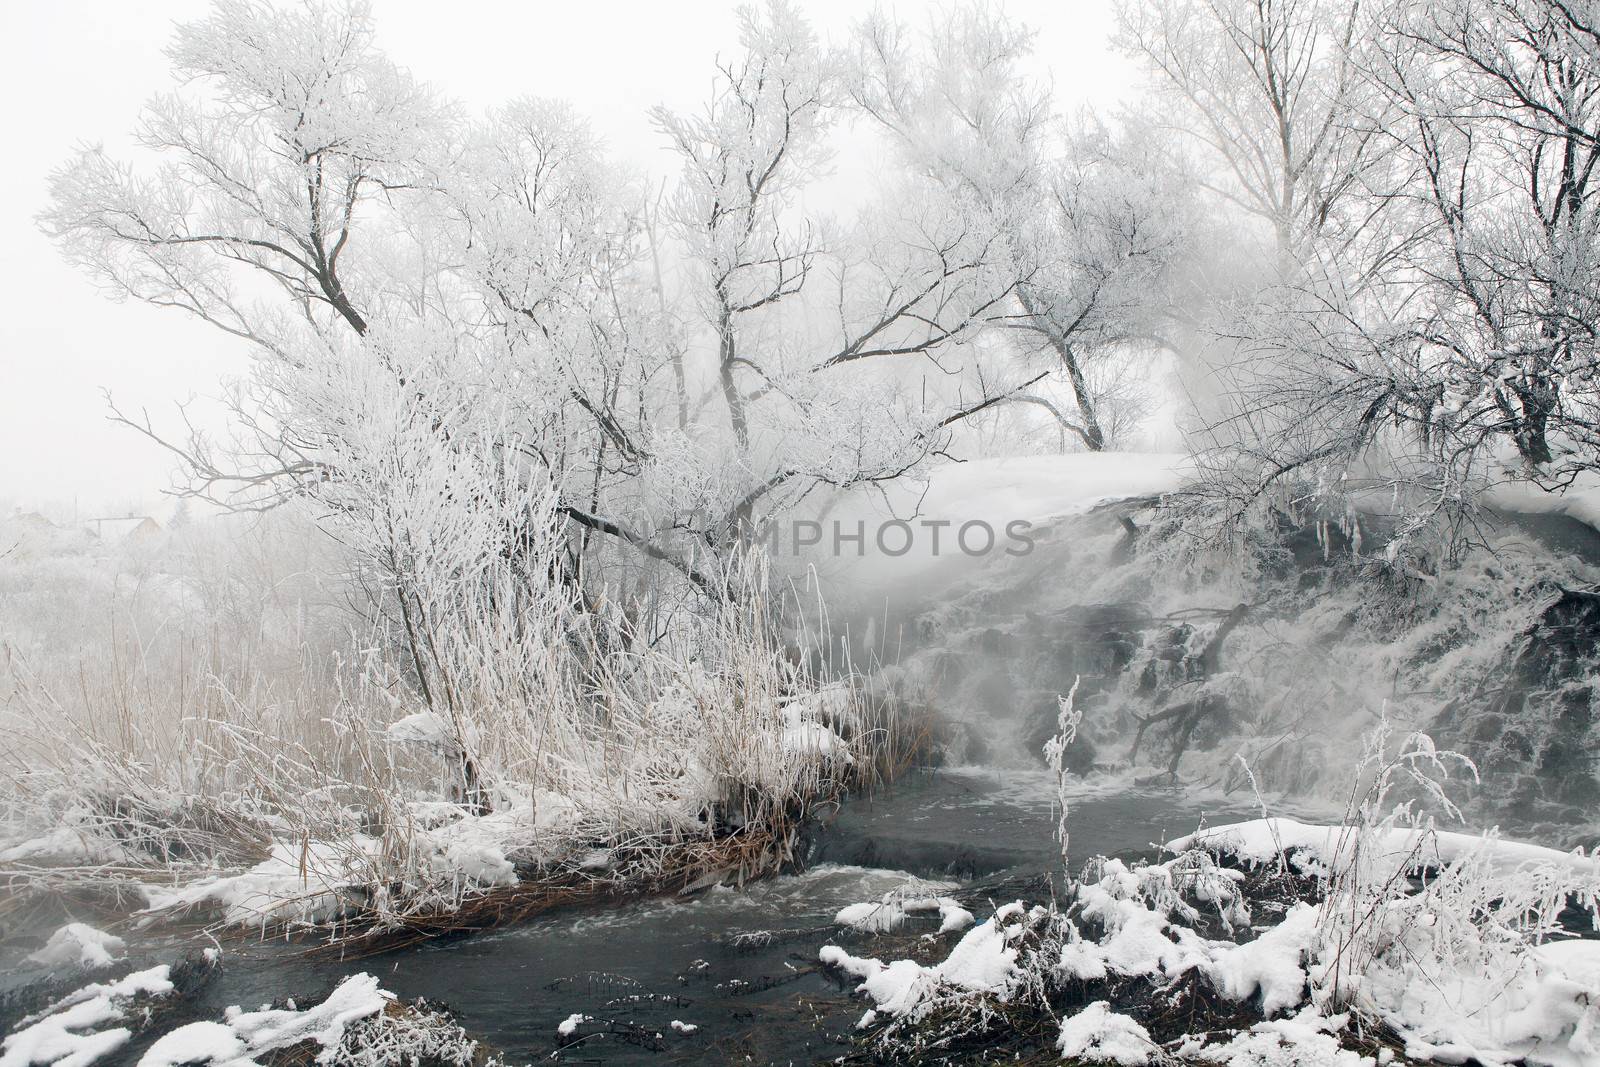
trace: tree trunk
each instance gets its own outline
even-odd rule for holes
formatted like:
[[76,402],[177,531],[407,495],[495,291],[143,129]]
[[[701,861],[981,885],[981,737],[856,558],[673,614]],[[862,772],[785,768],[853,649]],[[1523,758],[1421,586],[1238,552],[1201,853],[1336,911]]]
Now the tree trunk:
[[1094,402],[1078,357],[1069,340],[1061,332],[1050,317],[1042,302],[1032,294],[1028,286],[1019,286],[1017,292],[1024,311],[1033,321],[1034,326],[1046,337],[1066,369],[1083,422],[1083,438],[1089,450],[1100,451],[1105,449],[1105,437],[1096,415]]
[[721,385],[737,444],[741,453],[749,449],[748,429],[743,400],[734,377],[736,351],[731,312],[725,308],[718,324],[720,340],[719,351],[719,369]]

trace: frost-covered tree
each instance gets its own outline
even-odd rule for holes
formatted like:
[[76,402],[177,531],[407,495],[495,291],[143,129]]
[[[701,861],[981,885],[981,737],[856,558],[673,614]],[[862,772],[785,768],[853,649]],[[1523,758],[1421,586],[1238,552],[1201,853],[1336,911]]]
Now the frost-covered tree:
[[[653,114],[681,171],[659,220],[569,107],[524,99],[475,119],[393,65],[374,45],[371,13],[362,3],[277,8],[255,0],[222,0],[209,17],[182,28],[170,53],[182,86],[146,109],[140,158],[124,163],[92,148],[57,173],[45,225],[69,256],[122,296],[184,309],[252,345],[255,369],[234,397],[236,439],[220,444],[197,435],[171,442],[144,419],[137,427],[171,445],[203,491],[245,507],[308,496],[338,522],[388,522],[355,487],[389,457],[352,449],[374,422],[419,427],[437,436],[442,451],[410,450],[433,461],[492,447],[558,496],[553,514],[569,529],[563,560],[528,564],[579,584],[612,581],[599,571],[624,559],[633,571],[662,564],[708,592],[724,557],[753,527],[822,485],[844,487],[901,477],[938,453],[959,421],[1020,393],[1039,379],[1014,370],[977,375],[971,345],[1016,290],[1002,235],[963,205],[886,188],[854,219],[827,227],[801,212],[798,198],[827,156],[826,136],[841,99],[838,65],[794,8],[781,3],[741,12],[742,50],[720,66],[715,94],[702,115]],[[513,494],[465,483],[432,503],[501,512],[504,555],[547,541],[520,529]],[[661,257],[682,261],[685,293],[662,288]],[[706,353],[690,324],[698,315],[714,343]]]
[[941,202],[989,236],[1010,287],[1009,299],[993,308],[987,322],[1032,355],[1047,354],[1052,378],[1065,384],[1069,408],[1042,387],[1007,399],[1044,408],[1087,449],[1100,450],[1113,444],[1106,425],[1118,400],[1108,366],[1134,349],[1147,348],[1153,336],[1154,293],[1172,264],[1180,245],[1182,202],[1171,168],[1158,162],[1135,129],[1115,131],[1091,117],[1070,124],[1055,113],[1050,93],[1024,72],[1033,33],[992,8],[973,6],[952,9],[919,35],[884,15],[872,15],[858,26],[847,84],[852,104],[885,131],[922,182],[921,197]]
[[964,348],[1012,289],[995,235],[946,203],[924,204],[890,189],[850,222],[828,226],[804,214],[799,195],[816,177],[828,151],[825,135],[841,103],[839,67],[792,4],[777,2],[740,11],[741,52],[719,65],[714,95],[699,116],[656,109],[652,116],[682,168],[666,217],[687,261],[693,301],[714,342],[712,388],[723,416],[707,419],[704,401],[694,407],[704,448],[710,428],[726,418],[733,462],[701,472],[700,485],[679,485],[674,495],[704,512],[695,533],[714,548],[757,526],[757,512],[774,513],[821,485],[842,488],[899,477],[915,469],[940,448],[951,426],[1026,384],[980,381],[951,400],[913,396],[905,386],[915,373],[951,374]]
[[[151,103],[138,134],[149,160],[124,163],[93,147],[56,173],[45,225],[71,257],[119,295],[185,310],[250,343],[256,357],[250,382],[235,395],[236,439],[223,446],[198,436],[172,443],[202,490],[238,506],[268,506],[291,496],[310,495],[353,522],[361,518],[341,487],[361,481],[363,458],[346,447],[375,413],[367,406],[381,384],[399,392],[411,417],[449,443],[476,448],[485,432],[561,493],[561,514],[588,535],[612,537],[692,574],[694,570],[602,510],[611,489],[640,469],[642,397],[653,379],[657,320],[631,274],[640,253],[633,191],[616,181],[587,126],[562,105],[523,100],[474,122],[388,61],[376,48],[367,7],[311,4],[287,9],[241,0],[222,0],[209,17],[181,28],[169,53],[184,87]],[[488,506],[474,488],[461,487],[459,500]],[[515,522],[506,519],[507,545],[516,544]],[[479,418],[509,407],[515,418]]]
[[1210,480],[1235,517],[1276,486],[1314,482],[1328,496],[1381,482],[1399,504],[1401,528],[1455,540],[1473,513],[1479,490],[1500,480],[1529,477],[1550,488],[1564,487],[1600,464],[1600,395],[1597,391],[1595,329],[1600,287],[1595,250],[1595,162],[1600,156],[1600,65],[1595,21],[1585,9],[1550,1],[1390,6],[1363,53],[1364,96],[1381,98],[1383,150],[1399,183],[1387,189],[1352,190],[1346,210],[1382,221],[1387,259],[1354,281],[1349,270],[1287,288],[1288,298],[1261,301],[1238,330],[1243,358],[1231,368],[1235,405],[1217,425]]
[[496,700],[512,666],[533,686],[565,692],[562,673],[588,671],[584,656],[536,660],[530,650],[554,650],[599,627],[627,640],[623,616],[596,612],[603,584],[583,572],[584,538],[597,535],[650,562],[664,562],[707,591],[715,586],[695,568],[604,512],[640,465],[640,399],[656,367],[646,354],[656,322],[630,274],[640,251],[629,189],[613,180],[587,127],[559,105],[523,100],[474,122],[389,62],[376,48],[365,5],[276,7],[244,0],[221,0],[208,17],[181,28],[169,53],[183,88],[150,104],[139,132],[145,157],[127,164],[91,148],[56,173],[45,225],[71,257],[119,295],[184,310],[247,342],[254,356],[250,379],[234,393],[235,439],[220,444],[198,435],[170,441],[146,421],[138,427],[169,444],[187,465],[195,490],[244,508],[304,500],[361,565],[373,608],[423,704],[449,723],[461,761],[463,799],[482,803],[473,716]]
[[[405,732],[456,762],[453,798],[478,811],[538,782],[618,790],[615,812],[660,785],[647,818],[682,830],[720,789],[791,799],[803,783],[793,753],[774,742],[778,701],[809,686],[776,647],[763,570],[737,553],[709,554],[657,522],[800,476],[848,483],[914,463],[937,446],[939,421],[882,396],[819,384],[834,361],[807,351],[798,369],[779,348],[733,348],[731,367],[765,369],[735,400],[761,408],[736,435],[766,466],[729,454],[722,437],[677,416],[684,331],[657,283],[643,191],[606,157],[591,129],[564,104],[523,99],[475,118],[402,72],[377,49],[367,5],[219,0],[209,16],[181,28],[169,53],[181,86],[146,109],[134,160],[90,148],[56,172],[43,224],[69,257],[119,296],[186,311],[245,343],[254,356],[249,379],[233,393],[234,439],[166,435],[148,420],[125,420],[174,449],[200,492],[248,509],[300,502],[349,549],[372,607],[356,706],[410,723]],[[679,232],[696,261],[729,266],[716,293],[741,317],[765,269],[747,241],[775,234],[768,197],[794,185],[775,158],[771,185],[754,173],[731,232],[716,209],[699,245],[686,223]],[[708,159],[745,160],[779,116],[762,107],[742,126],[738,105],[683,141]],[[858,262],[881,273],[840,278],[841,306],[882,298],[882,279],[924,278],[927,260],[900,243]],[[750,38],[750,70],[788,71],[787,30]],[[911,311],[932,318],[960,302],[932,284]],[[924,351],[905,337],[912,317],[893,317],[880,344]],[[651,763],[641,739],[671,733],[679,754]],[[705,190],[688,182],[674,219],[689,218]],[[779,257],[775,304],[787,299],[788,253]],[[360,721],[356,743],[369,756],[371,721]],[[642,755],[624,768],[611,757],[617,747]],[[939,329],[957,342],[960,322]]]
[[1430,216],[1425,242],[1413,260],[1421,299],[1397,343],[1406,403],[1402,411],[1425,435],[1475,453],[1507,442],[1525,469],[1544,480],[1563,483],[1600,462],[1600,401],[1596,323],[1600,316],[1600,219],[1600,174],[1600,11],[1556,0],[1496,3],[1461,0],[1395,12],[1376,75],[1406,118],[1396,138],[1414,159],[1419,177],[1411,193]]
[[1333,272],[1349,283],[1381,267],[1391,252],[1383,222],[1386,199],[1364,195],[1392,189],[1392,142],[1384,133],[1389,112],[1384,97],[1363,73],[1376,19],[1372,7],[1353,0],[1143,0],[1119,6],[1119,44],[1154,74],[1154,103],[1179,137],[1199,146],[1208,168],[1204,186],[1222,202],[1263,228],[1271,271],[1280,279],[1296,283],[1309,273]]

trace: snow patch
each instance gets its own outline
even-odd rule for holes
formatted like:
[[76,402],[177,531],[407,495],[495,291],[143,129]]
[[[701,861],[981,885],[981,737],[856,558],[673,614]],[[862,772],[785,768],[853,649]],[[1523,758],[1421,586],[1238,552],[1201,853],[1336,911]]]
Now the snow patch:
[[1149,1062],[1157,1047],[1146,1029],[1131,1017],[1111,1011],[1104,1001],[1089,1003],[1077,1014],[1063,1021],[1057,1047],[1064,1058],[1101,1063],[1112,1063],[1128,1067],[1141,1067]]
[[77,966],[86,969],[96,969],[107,966],[125,957],[126,943],[122,938],[104,932],[86,924],[74,922],[59,928],[50,938],[44,947],[26,957],[29,961],[53,968]]
[[886,964],[877,959],[853,956],[838,946],[824,946],[818,955],[822,963],[862,980],[857,989],[871,997],[879,1014],[899,1014],[912,1011],[942,987],[968,993],[994,995],[1003,1001],[1010,994],[1018,978],[1017,951],[1013,944],[1023,931],[1022,921],[1008,924],[1008,920],[1031,920],[1039,917],[1018,903],[1001,908],[990,919],[967,932],[942,963],[928,967],[911,960],[899,960]]
[[164,996],[172,991],[169,966],[163,965],[131,973],[113,982],[88,984],[64,998],[43,1013],[26,1018],[0,1043],[0,1067],[29,1067],[51,1063],[57,1067],[85,1067],[122,1047],[133,1036],[127,1027],[101,1028],[124,1019],[128,1005],[137,996]]
[[377,840],[359,834],[344,843],[274,841],[267,859],[246,871],[232,876],[212,877],[172,889],[147,888],[146,916],[209,904],[222,906],[226,923],[242,926],[275,923],[313,924],[342,916],[350,905],[345,892],[352,886],[368,883],[366,872],[378,850]]

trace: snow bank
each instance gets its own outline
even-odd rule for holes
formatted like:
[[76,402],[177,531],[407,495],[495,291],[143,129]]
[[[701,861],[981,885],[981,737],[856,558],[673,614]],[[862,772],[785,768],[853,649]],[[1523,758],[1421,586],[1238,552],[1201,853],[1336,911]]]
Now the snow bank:
[[[359,834],[337,841],[274,841],[267,859],[238,874],[209,876],[177,887],[147,887],[144,917],[208,906],[221,907],[224,922],[234,926],[313,925],[341,918],[368,903],[367,888],[384,880],[377,875],[386,864],[380,840]],[[472,815],[457,805],[418,804],[415,832],[409,840],[414,872],[448,885],[486,887],[516,884],[518,880],[510,854],[516,852],[542,860],[563,855],[567,842],[564,833],[578,818],[576,805],[566,797],[540,790],[535,798],[522,797],[486,815]]]
[[69,923],[56,931],[42,948],[26,957],[29,961],[53,968],[77,966],[86,969],[95,969],[107,966],[125,956],[126,944],[122,938],[109,934],[83,923]]
[[77,821],[70,812],[63,824],[43,835],[20,841],[0,850],[0,863],[60,866],[73,865],[94,865],[135,862],[135,858],[126,849],[91,826]]
[[[1323,904],[1297,903],[1279,924],[1244,945],[1208,945],[1203,970],[1212,985],[1233,1000],[1258,996],[1266,1015],[1312,1003],[1324,1008],[1333,1003],[1385,1021],[1404,1039],[1409,1058],[1454,1063],[1476,1060],[1491,1067],[1517,1062],[1554,1067],[1600,1064],[1600,943],[1580,940],[1533,945],[1544,929],[1523,930],[1516,915],[1495,915],[1496,900],[1524,900],[1524,889],[1553,893],[1557,910],[1567,889],[1596,884],[1595,858],[1493,837],[1380,825],[1364,830],[1359,839],[1363,861],[1372,863],[1377,884],[1393,881],[1382,872],[1426,867],[1438,872],[1423,892],[1365,896],[1335,887]],[[1262,819],[1205,830],[1169,843],[1170,848],[1205,846],[1256,864],[1289,854],[1314,871],[1348,867],[1357,840],[1352,829],[1308,824],[1289,819]],[[1267,1063],[1282,1045],[1325,1046],[1319,1062],[1352,1063],[1308,1006],[1295,1021],[1257,1027],[1214,1052],[1222,1063]]]
[[1476,1060],[1491,1067],[1518,1062],[1545,1067],[1591,1067],[1600,1062],[1600,958],[1592,942],[1567,942],[1483,959],[1478,966],[1440,968],[1427,958],[1431,929],[1413,921],[1389,932],[1397,946],[1358,976],[1355,991],[1362,1009],[1385,1020],[1405,1038],[1408,1057],[1454,1063]]
[[1086,452],[1063,455],[992,458],[938,466],[929,473],[926,492],[921,497],[919,513],[932,518],[1008,520],[1019,519],[1039,523],[1055,518],[1081,514],[1110,501],[1169,493],[1180,487],[1192,471],[1192,459],[1179,453]]
[[349,1024],[380,1014],[395,998],[379,987],[377,978],[364,972],[345,978],[323,1002],[305,1010],[271,1009],[246,1013],[236,1006],[229,1008],[222,1023],[203,1021],[182,1026],[160,1037],[138,1062],[138,1067],[178,1067],[189,1064],[236,1067],[255,1062],[255,1056],[312,1041],[324,1050],[317,1062],[326,1062],[327,1054],[341,1044]]
[[[1600,876],[1600,859],[1577,851],[1569,853],[1530,843],[1501,839],[1492,832],[1484,835],[1426,829],[1398,827],[1383,832],[1377,839],[1393,862],[1416,867],[1439,867],[1471,857],[1484,857],[1492,867],[1507,872],[1526,865],[1548,865],[1582,877]],[[1273,817],[1211,827],[1167,842],[1166,849],[1179,852],[1199,847],[1226,854],[1253,865],[1274,861],[1280,853],[1300,853],[1320,864],[1332,863],[1353,830],[1337,826],[1310,824],[1289,818]]]
[[364,884],[379,843],[374,838],[358,835],[343,843],[274,841],[267,859],[240,874],[207,878],[173,889],[147,888],[146,916],[209,904],[222,906],[226,923],[243,926],[275,923],[314,924],[338,918],[352,906],[347,894],[350,887]]
[[[1587,857],[1506,842],[1460,834],[1439,836],[1439,860],[1451,865],[1428,882],[1438,890],[1374,897],[1352,896],[1331,880],[1327,901],[1293,903],[1275,925],[1254,925],[1239,887],[1243,872],[1220,867],[1204,852],[1187,851],[1154,865],[1096,859],[1064,914],[1010,904],[967,933],[938,965],[856,956],[833,944],[820,950],[822,963],[855,978],[873,1006],[860,1025],[895,1016],[885,1040],[921,1040],[905,1029],[951,1007],[973,1019],[983,998],[1009,999],[1017,989],[1060,988],[1065,981],[1092,1003],[1063,1021],[1057,1047],[1067,1059],[1137,1065],[1170,1059],[1254,1067],[1300,1064],[1355,1067],[1375,1062],[1345,1047],[1353,1019],[1382,1020],[1405,1042],[1408,1058],[1454,1064],[1474,1060],[1488,1067],[1595,1067],[1600,1064],[1600,940],[1530,944],[1544,926],[1525,931],[1509,917],[1483,913],[1481,901],[1507,899],[1513,884],[1554,885],[1527,865],[1585,864]],[[1110,1011],[1102,998],[1134,979],[1168,991],[1184,976],[1198,978],[1221,999],[1259,1010],[1261,1021],[1245,1030],[1199,1034],[1159,1051],[1138,1022]],[[1173,844],[1221,843],[1256,863],[1273,858],[1279,845],[1317,855],[1331,828],[1274,820],[1220,827]],[[892,928],[904,919],[908,902],[889,894],[883,901],[844,908],[836,918],[869,932]],[[1195,932],[1200,906],[1213,910],[1227,928],[1255,930],[1247,940],[1213,939]],[[1413,855],[1414,839],[1380,830],[1372,838],[1393,852],[1397,867]],[[1349,917],[1355,916],[1364,941],[1350,938]]]
[[1551,491],[1525,480],[1502,482],[1491,487],[1484,495],[1484,500],[1489,506],[1503,511],[1524,514],[1549,514],[1566,516],[1600,531],[1600,485],[1592,474],[1585,474],[1563,491]]

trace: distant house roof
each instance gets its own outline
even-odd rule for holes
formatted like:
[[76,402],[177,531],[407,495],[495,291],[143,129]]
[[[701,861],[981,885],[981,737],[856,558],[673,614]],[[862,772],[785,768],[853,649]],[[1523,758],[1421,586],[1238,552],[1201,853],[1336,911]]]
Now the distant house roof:
[[127,516],[87,519],[84,524],[88,530],[103,541],[107,542],[144,539],[160,532],[162,527],[150,516]]

